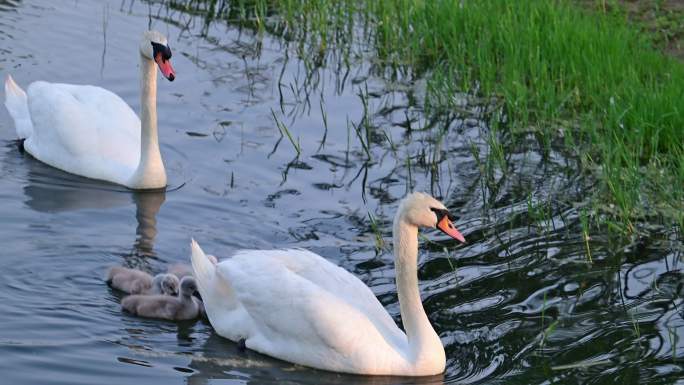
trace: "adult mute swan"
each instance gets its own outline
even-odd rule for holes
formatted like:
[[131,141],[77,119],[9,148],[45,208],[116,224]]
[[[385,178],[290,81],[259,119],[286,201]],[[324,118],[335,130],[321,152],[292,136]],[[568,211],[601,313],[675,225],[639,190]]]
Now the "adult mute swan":
[[440,374],[445,370],[445,353],[440,339],[432,327],[422,306],[417,279],[418,227],[436,228],[464,243],[464,238],[451,222],[452,217],[442,203],[424,193],[413,193],[402,201],[394,220],[393,234],[397,288],[402,321],[406,334],[400,330],[369,288],[353,275],[316,254],[303,250],[244,250],[216,264],[212,263],[193,239],[191,246],[193,267],[208,318],[218,334],[231,340],[244,342],[246,347],[271,356],[298,364],[331,371],[370,375],[422,376]]
[[15,123],[17,133],[26,151],[38,160],[70,173],[123,185],[132,189],[156,189],[165,188],[167,179],[158,143],[156,103],[156,65],[168,80],[174,81],[175,73],[170,63],[171,52],[164,35],[155,31],[148,31],[143,33],[140,45],[141,91],[141,120],[135,113],[120,97],[108,90],[96,86],[62,84],[37,81],[30,84],[25,93],[8,74],[5,83],[5,105]]

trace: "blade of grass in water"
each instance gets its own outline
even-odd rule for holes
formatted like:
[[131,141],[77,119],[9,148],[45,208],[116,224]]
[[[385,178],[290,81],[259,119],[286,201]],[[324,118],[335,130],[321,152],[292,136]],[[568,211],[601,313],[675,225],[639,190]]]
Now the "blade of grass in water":
[[301,148],[298,140],[296,142],[288,129],[277,117],[272,108],[271,112],[275,122],[281,133],[282,134],[286,135],[296,151],[298,157],[301,153]]

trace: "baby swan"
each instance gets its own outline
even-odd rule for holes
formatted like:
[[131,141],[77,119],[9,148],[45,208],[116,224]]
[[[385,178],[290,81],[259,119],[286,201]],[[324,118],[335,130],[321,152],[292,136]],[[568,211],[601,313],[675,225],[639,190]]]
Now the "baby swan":
[[133,295],[125,297],[121,303],[123,309],[135,315],[148,318],[157,318],[175,321],[196,319],[202,315],[202,302],[193,296],[197,289],[196,280],[192,277],[185,277],[181,280],[179,293],[178,297],[161,295]]
[[142,294],[160,295],[177,296],[179,292],[180,281],[175,275],[162,273],[154,276],[153,280],[152,287],[149,291]]
[[169,274],[159,274],[153,277],[149,274],[139,270],[127,268],[119,266],[113,266],[107,272],[106,281],[110,286],[114,288],[130,294],[155,294],[178,295],[179,280],[175,275]]

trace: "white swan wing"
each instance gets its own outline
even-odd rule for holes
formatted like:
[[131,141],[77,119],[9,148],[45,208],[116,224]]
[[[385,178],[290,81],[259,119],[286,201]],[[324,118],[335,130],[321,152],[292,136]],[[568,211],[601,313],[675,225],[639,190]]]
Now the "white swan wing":
[[[227,337],[234,340],[245,339],[247,347],[275,357],[304,365],[330,370],[361,373],[375,373],[380,370],[404,364],[405,343],[401,343],[403,335],[392,320],[390,326],[376,320],[381,318],[375,313],[379,311],[386,313],[370,290],[361,283],[368,290],[361,290],[345,275],[353,276],[344,270],[311,253],[315,258],[296,263],[298,268],[309,267],[307,274],[301,274],[302,270],[293,269],[285,261],[293,262],[279,253],[292,253],[292,250],[242,252],[217,265],[218,274],[232,287],[237,306],[229,311],[240,315],[235,318],[243,321],[243,325],[226,325]],[[313,266],[322,267],[318,274],[313,274]],[[327,274],[328,284],[320,285]],[[351,288],[343,283],[352,283]]]
[[136,169],[140,158],[140,120],[128,105],[114,93],[99,87],[50,83],[40,81],[30,84],[27,91],[28,107],[34,130],[26,140],[25,147],[32,155],[44,162],[66,171],[92,178],[124,184]]
[[256,263],[262,264],[267,263],[281,263],[290,271],[298,275],[356,308],[370,319],[375,325],[391,334],[387,338],[394,338],[396,343],[400,343],[405,340],[405,336],[397,327],[393,319],[375,296],[371,289],[358,278],[344,269],[332,263],[319,255],[304,249],[284,249],[282,250],[249,250],[239,251],[234,257],[257,260],[264,260]]

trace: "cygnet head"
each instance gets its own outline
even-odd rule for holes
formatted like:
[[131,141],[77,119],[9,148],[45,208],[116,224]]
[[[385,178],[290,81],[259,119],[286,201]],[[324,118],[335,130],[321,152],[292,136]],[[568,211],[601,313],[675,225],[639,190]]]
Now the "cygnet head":
[[180,282],[180,294],[178,295],[185,296],[192,296],[198,290],[197,285],[197,284],[194,278],[190,276],[187,276],[182,278]]
[[462,242],[465,242],[465,238],[456,228],[452,222],[455,218],[441,202],[426,193],[416,192],[410,194],[403,199],[399,207],[395,221],[403,221],[411,225],[418,227],[437,228],[449,236]]
[[177,295],[179,291],[180,282],[176,276],[172,274],[165,274],[161,284],[162,286],[162,290],[164,294],[173,295]]
[[143,33],[140,45],[140,52],[142,56],[156,62],[163,76],[172,82],[175,78],[175,72],[171,64],[170,59],[172,55],[171,50],[168,44],[166,36],[157,31],[151,30]]
[[178,278],[174,275],[170,274],[159,274],[154,277],[153,282],[153,291],[161,294],[174,296],[178,295],[179,289],[179,282]]

